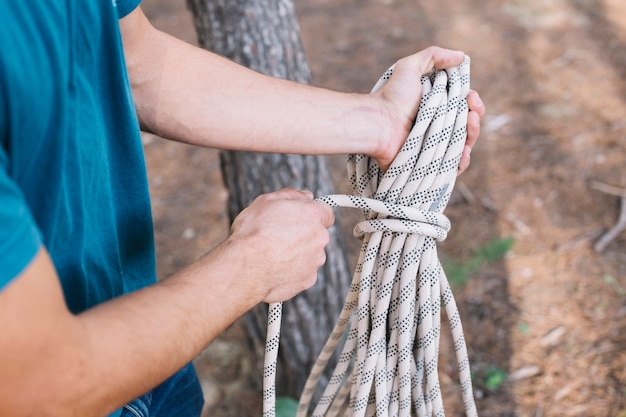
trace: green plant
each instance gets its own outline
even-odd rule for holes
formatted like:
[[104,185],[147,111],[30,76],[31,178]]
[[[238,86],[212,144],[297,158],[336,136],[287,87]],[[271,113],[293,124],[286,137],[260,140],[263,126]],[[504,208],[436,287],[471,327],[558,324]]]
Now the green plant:
[[496,237],[490,240],[480,247],[464,262],[459,262],[449,259],[443,259],[443,267],[450,283],[454,287],[460,286],[467,282],[470,276],[486,264],[496,262],[502,259],[515,243],[513,237],[501,238]]
[[520,323],[519,323],[517,327],[520,332],[525,335],[528,335],[530,332],[529,324],[522,322]]
[[288,397],[276,397],[276,417],[293,417],[296,415],[298,407],[298,401],[292,398]]
[[507,376],[506,371],[498,367],[493,367],[486,371],[485,377],[484,384],[488,391],[494,391],[498,389],[505,381]]
[[625,296],[626,292],[624,288],[612,275],[606,274],[603,277],[604,282],[611,286],[615,292],[618,296]]

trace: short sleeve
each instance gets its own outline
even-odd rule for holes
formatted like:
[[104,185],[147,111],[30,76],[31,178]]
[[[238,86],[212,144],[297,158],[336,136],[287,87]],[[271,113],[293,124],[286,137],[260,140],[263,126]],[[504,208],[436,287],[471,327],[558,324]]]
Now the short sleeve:
[[22,194],[19,188],[7,173],[7,156],[4,150],[0,145],[0,291],[13,279],[21,273],[35,257],[41,245],[41,236]]
[[116,2],[118,17],[120,19],[126,16],[138,7],[142,0],[117,0]]

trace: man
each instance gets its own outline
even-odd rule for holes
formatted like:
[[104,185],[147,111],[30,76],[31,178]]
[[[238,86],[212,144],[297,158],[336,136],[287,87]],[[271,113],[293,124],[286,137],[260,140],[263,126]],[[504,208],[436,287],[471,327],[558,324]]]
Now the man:
[[[230,238],[196,262],[168,279],[156,283],[152,225],[139,127],[171,139],[203,146],[252,151],[329,154],[363,153],[374,157],[383,168],[389,166],[405,139],[417,110],[421,74],[432,68],[458,65],[464,54],[432,47],[399,61],[391,81],[377,94],[363,95],[339,93],[263,76],[154,30],[138,6],[139,0],[69,1],[2,2],[0,9],[4,24],[0,27],[0,146],[0,406],[1,416],[199,416],[203,398],[193,368],[187,364],[223,329],[257,303],[283,301],[312,286],[325,259],[324,248],[328,241],[327,229],[334,220],[332,210],[306,192],[286,189],[260,197],[234,221]],[[471,92],[467,142],[460,171],[468,167],[470,151],[477,138],[484,107],[477,93]]]

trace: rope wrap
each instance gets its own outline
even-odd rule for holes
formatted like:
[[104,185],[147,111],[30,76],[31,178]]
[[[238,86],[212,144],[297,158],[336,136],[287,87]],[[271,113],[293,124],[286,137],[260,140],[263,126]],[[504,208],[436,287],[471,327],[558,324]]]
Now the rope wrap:
[[[438,259],[435,241],[445,239],[451,223],[442,213],[448,202],[456,179],[460,159],[465,143],[468,108],[466,98],[469,91],[469,57],[458,67],[434,71],[422,77],[423,92],[415,123],[407,139],[391,167],[383,174],[375,160],[360,154],[348,155],[348,172],[354,195],[330,195],[317,199],[330,205],[362,209],[365,219],[355,227],[354,234],[363,241],[349,293],[336,325],[312,370],[301,397],[298,416],[306,416],[321,373],[342,340],[343,344],[337,365],[313,412],[312,416],[445,416],[437,373],[442,304],[450,322],[466,413],[471,416],[477,415],[473,398],[469,362],[458,310],[445,274]],[[277,351],[269,348],[270,341],[277,345],[278,331],[272,321],[277,311],[280,318],[280,304],[271,305],[264,387],[264,416],[274,416],[273,374]],[[393,74],[393,66],[380,79],[371,92],[377,92]]]

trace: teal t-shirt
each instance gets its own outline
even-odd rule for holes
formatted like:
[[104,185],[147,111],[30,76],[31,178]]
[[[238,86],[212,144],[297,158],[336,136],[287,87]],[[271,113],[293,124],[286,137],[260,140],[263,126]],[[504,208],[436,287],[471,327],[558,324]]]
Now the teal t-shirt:
[[104,301],[147,285],[156,281],[153,231],[145,165],[137,121],[124,61],[118,19],[136,8],[139,0],[44,0],[0,2],[0,178],[0,291],[25,269],[42,245],[49,251],[61,281],[68,307],[75,314]]
[[103,302],[156,281],[153,230],[145,167],[137,120],[125,67],[118,20],[137,7],[138,0],[93,0],[35,0],[0,2],[0,178],[0,292],[25,269],[43,245],[50,253],[61,281],[68,307],[75,314]]

